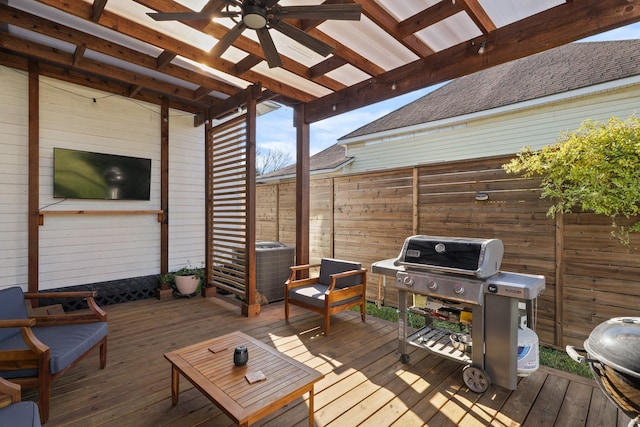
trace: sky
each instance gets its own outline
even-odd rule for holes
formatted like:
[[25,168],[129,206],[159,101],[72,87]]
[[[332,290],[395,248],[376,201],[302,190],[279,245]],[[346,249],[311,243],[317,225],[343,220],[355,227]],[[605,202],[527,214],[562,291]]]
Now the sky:
[[[426,88],[330,118],[314,123],[310,127],[310,154],[313,155],[335,144],[339,138],[419,98],[436,89],[442,84]],[[293,126],[293,109],[283,106],[280,109],[257,118],[257,148],[264,150],[278,150],[291,153],[291,162],[295,163],[296,141],[296,132]],[[600,41],[609,40],[640,39],[640,22],[632,25],[620,28],[584,39],[584,41]]]

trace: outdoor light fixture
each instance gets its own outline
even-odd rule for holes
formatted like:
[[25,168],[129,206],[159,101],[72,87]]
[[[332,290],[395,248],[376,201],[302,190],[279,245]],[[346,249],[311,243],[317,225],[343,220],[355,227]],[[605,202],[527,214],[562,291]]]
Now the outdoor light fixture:
[[478,50],[478,54],[482,55],[483,54],[485,53],[486,49],[486,42],[482,41]]
[[336,111],[337,109],[337,104],[334,103],[332,106],[332,111]]
[[391,90],[394,91],[397,89],[396,81],[394,81],[391,87]]
[[485,201],[489,199],[489,194],[487,193],[476,193],[475,196],[475,200],[478,201]]
[[245,14],[242,16],[242,20],[246,26],[250,28],[255,30],[264,28],[267,24],[266,9],[260,6],[256,5],[243,5],[245,8]]

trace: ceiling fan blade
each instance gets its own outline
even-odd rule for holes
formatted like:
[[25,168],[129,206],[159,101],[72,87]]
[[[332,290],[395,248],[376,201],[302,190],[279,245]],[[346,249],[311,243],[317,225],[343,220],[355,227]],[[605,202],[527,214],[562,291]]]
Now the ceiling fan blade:
[[209,53],[215,58],[220,57],[233,43],[241,34],[246,27],[246,25],[241,21],[240,21],[224,35],[212,49]]
[[272,38],[269,32],[266,28],[262,28],[257,30],[256,31],[263,51],[268,64],[269,68],[281,67],[282,65],[281,59],[278,53]]
[[322,56],[326,56],[333,52],[335,48],[311,36],[310,35],[294,26],[282,21],[275,21],[275,20],[270,23],[271,27],[289,37]]
[[263,3],[264,7],[269,8],[273,6],[280,1],[278,0],[265,0]]
[[168,13],[152,12],[147,13],[148,16],[157,21],[174,21],[172,20],[181,21],[204,20],[210,20],[219,17],[234,17],[240,15],[240,12],[233,12],[220,11],[216,12],[209,12],[205,13],[201,12],[172,12]]
[[362,9],[362,4],[321,4],[323,5],[301,6],[284,6],[276,8],[271,12],[277,17],[282,18],[314,19],[319,20],[360,20]]

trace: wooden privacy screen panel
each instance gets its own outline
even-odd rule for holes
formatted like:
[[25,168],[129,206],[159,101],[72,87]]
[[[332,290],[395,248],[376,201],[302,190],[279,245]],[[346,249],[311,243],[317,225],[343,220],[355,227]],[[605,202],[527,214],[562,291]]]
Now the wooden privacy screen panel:
[[207,201],[207,217],[209,256],[208,282],[219,288],[244,297],[247,283],[246,254],[247,228],[247,190],[248,182],[246,170],[247,152],[246,115],[242,115],[212,129],[208,137],[207,157],[208,156],[209,177]]

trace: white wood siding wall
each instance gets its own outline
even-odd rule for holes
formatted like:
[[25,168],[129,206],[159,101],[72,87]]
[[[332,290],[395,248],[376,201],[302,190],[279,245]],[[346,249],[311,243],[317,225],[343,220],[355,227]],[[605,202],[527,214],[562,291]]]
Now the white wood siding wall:
[[372,135],[371,139],[347,144],[349,156],[355,156],[355,161],[347,167],[346,173],[355,173],[407,166],[515,153],[527,146],[537,149],[555,143],[561,131],[570,131],[579,127],[581,122],[587,118],[604,119],[614,116],[624,119],[633,114],[640,114],[640,86],[636,82],[635,86],[561,100],[555,99],[551,102],[527,108],[521,108],[482,117],[448,121],[437,128],[412,129],[411,134],[400,128],[396,134],[391,133],[382,138]]
[[25,75],[12,69],[0,66],[0,287],[27,283],[27,240],[28,178],[28,148],[27,144],[28,108],[27,100],[28,92],[28,80]]
[[205,133],[204,126],[193,129],[193,116],[177,112],[170,118],[169,131],[170,135],[169,156],[169,267],[172,272],[189,263],[195,266],[199,266],[205,262],[205,179],[204,175],[205,167],[205,156],[204,147]]
[[[157,106],[42,77],[40,87],[40,210],[160,210],[160,112]],[[49,216],[39,230],[39,282],[40,290],[157,274],[160,263],[160,227],[155,214],[136,215],[86,216],[81,215]],[[0,150],[3,167],[0,171],[1,193],[0,230],[3,242],[0,252],[0,287],[19,285],[26,289],[27,277],[27,181],[28,124],[27,79],[26,72],[0,67]],[[193,128],[193,116],[171,110],[169,119],[170,139],[170,245],[170,269],[176,269],[190,261],[195,264],[204,260],[204,148],[204,127]],[[53,147],[58,147],[152,159],[151,196],[150,201],[66,200],[53,198]]]

